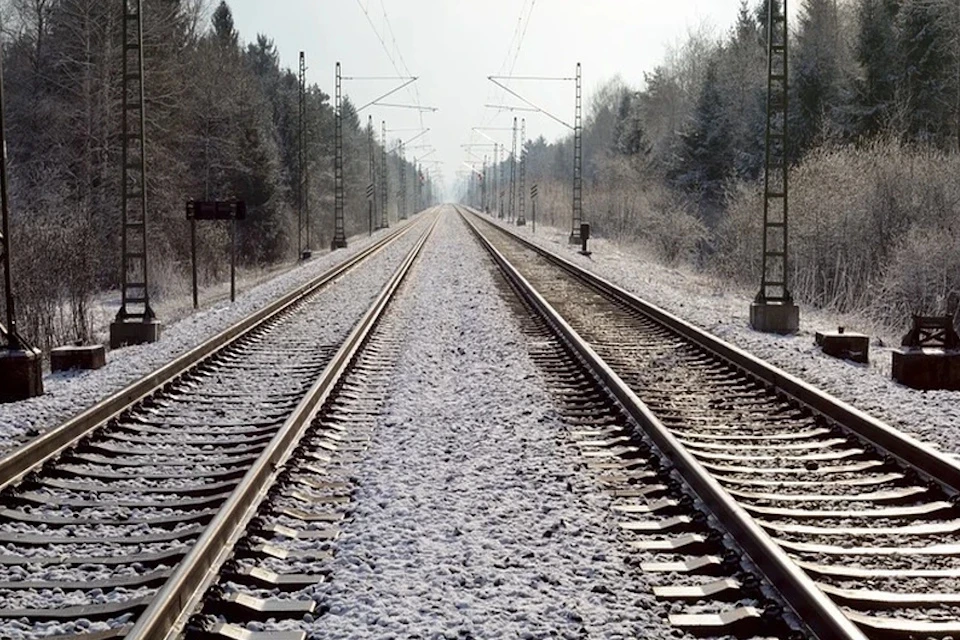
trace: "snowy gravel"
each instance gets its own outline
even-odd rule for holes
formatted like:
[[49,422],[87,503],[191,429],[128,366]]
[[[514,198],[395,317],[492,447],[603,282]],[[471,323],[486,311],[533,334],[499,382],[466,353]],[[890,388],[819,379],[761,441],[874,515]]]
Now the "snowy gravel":
[[801,332],[795,336],[779,336],[756,332],[749,327],[749,306],[755,292],[741,289],[685,266],[667,267],[650,258],[640,247],[622,245],[602,239],[590,240],[591,257],[580,256],[578,247],[568,245],[569,231],[538,225],[534,235],[531,226],[519,227],[505,225],[537,244],[563,256],[650,302],[787,371],[893,426],[911,433],[951,454],[960,454],[960,392],[911,390],[890,380],[891,346],[899,344],[899,336],[879,336],[887,346],[880,346],[875,336],[871,346],[871,362],[868,366],[837,360],[823,354],[813,343],[816,331],[834,330],[841,325],[855,331],[865,328],[856,319],[806,307],[801,307]]
[[97,371],[48,374],[44,377],[45,395],[19,403],[0,405],[0,454],[27,438],[57,425],[148,373],[153,371],[231,325],[360,251],[387,234],[390,230],[382,230],[367,238],[356,241],[346,250],[324,254],[238,296],[235,305],[223,300],[164,328],[162,340],[155,344],[126,347],[109,353],[107,366]]
[[[329,347],[342,341],[417,240],[417,232],[405,236],[368,260],[362,267],[350,271],[298,308],[261,332],[256,339],[238,347],[236,353],[254,353],[249,359],[240,358],[245,366],[218,367],[216,363],[175,386],[193,388],[182,405],[155,407],[147,412],[151,420],[163,426],[168,416],[175,418],[166,438],[155,434],[139,438],[122,429],[106,429],[90,447],[111,445],[128,451],[123,460],[142,463],[141,469],[155,475],[163,470],[152,467],[153,453],[164,451],[174,460],[190,460],[209,465],[229,451],[249,447],[254,455],[258,445],[242,435],[221,447],[211,445],[211,438],[178,440],[174,437],[184,429],[201,429],[208,421],[211,411],[195,411],[190,402],[193,392],[242,393],[243,402],[224,402],[216,412],[230,424],[238,424],[262,403],[281,411],[290,411],[328,359]],[[164,527],[112,524],[50,527],[40,523],[12,525],[18,534],[31,534],[29,539],[6,535],[0,546],[0,554],[29,559],[18,565],[0,565],[0,579],[33,581],[52,574],[48,566],[31,559],[59,560],[65,556],[91,559],[83,568],[97,572],[97,558],[131,558],[122,572],[138,564],[131,554],[157,554],[177,550],[185,552],[198,532],[187,535],[178,530],[178,540],[171,540]],[[48,479],[57,472],[52,468],[45,483],[34,489],[31,495],[49,506],[30,507],[29,516],[47,513],[70,517],[71,511],[58,506],[72,503],[96,506],[82,509],[90,518],[120,520],[128,505],[143,509],[152,520],[184,502],[203,499],[193,494],[199,486],[209,484],[201,478],[134,478],[101,482],[82,478]],[[8,597],[0,592],[0,611],[23,605],[58,608],[73,604],[128,600],[154,590],[138,588],[76,590],[23,588]],[[25,637],[21,628],[4,619],[0,621],[0,638]],[[48,632],[69,632],[71,621],[65,621],[62,626],[43,627]],[[135,409],[125,421],[136,424],[140,411]],[[56,538],[44,546],[32,537]],[[278,414],[271,421],[282,424],[284,415]],[[9,517],[15,518],[18,507],[11,507]],[[109,623],[97,622],[96,629],[105,629]],[[143,461],[136,452],[145,452]],[[217,491],[229,491],[229,485]]]
[[306,626],[313,638],[571,638],[676,637],[667,625],[644,577],[624,564],[625,546],[619,543],[606,506],[590,503],[567,485],[577,458],[558,444],[559,418],[533,362],[521,346],[523,335],[505,302],[497,296],[489,259],[451,209],[447,212],[396,309],[404,343],[397,375],[371,449],[356,471],[357,489],[352,520],[344,524],[324,603],[329,611]]

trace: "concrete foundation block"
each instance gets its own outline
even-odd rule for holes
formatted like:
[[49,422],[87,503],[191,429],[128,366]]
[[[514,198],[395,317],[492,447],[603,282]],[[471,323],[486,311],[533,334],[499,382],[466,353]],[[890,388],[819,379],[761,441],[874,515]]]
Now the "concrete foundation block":
[[796,333],[799,329],[799,307],[791,303],[752,303],[750,310],[750,324],[755,330],[768,333],[774,333],[786,335]]
[[892,378],[899,383],[918,390],[945,390],[960,391],[960,351],[937,348],[902,348],[893,351],[892,362]]
[[41,353],[38,349],[18,350],[0,349],[0,403],[15,402],[43,395],[42,364],[42,358]]
[[334,251],[341,249],[347,248],[347,243],[346,239],[334,239],[331,245],[331,249]]
[[56,348],[51,351],[51,370],[55,372],[71,370],[93,370],[101,368],[106,365],[106,348],[102,345],[93,345],[75,346],[71,345]]
[[156,342],[160,340],[162,329],[162,323],[156,320],[149,321],[133,321],[129,322],[117,321],[113,322],[110,327],[110,349],[117,349],[122,347]]
[[820,346],[824,353],[833,357],[849,360],[865,364],[869,362],[869,335],[853,332],[848,332],[841,328],[837,331],[819,332],[815,333],[815,343]]

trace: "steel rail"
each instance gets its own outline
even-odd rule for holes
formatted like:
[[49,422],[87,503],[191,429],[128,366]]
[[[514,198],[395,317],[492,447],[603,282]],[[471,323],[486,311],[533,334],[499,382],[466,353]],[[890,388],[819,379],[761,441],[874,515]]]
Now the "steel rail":
[[[631,416],[664,455],[668,457],[685,481],[739,546],[745,552],[806,626],[819,640],[866,640],[866,636],[786,553],[726,491],[719,483],[670,432],[619,376],[563,318],[483,234],[474,222],[458,209],[464,220],[515,288],[610,391],[627,414]],[[541,255],[549,258],[550,253],[525,243]],[[477,220],[484,220],[476,214],[472,214]]]
[[385,248],[410,230],[416,223],[412,222],[398,228],[379,241],[243,319],[197,346],[56,427],[7,453],[0,461],[0,491],[4,490],[64,451],[79,440],[197,365],[231,345]]
[[954,460],[930,446],[775,366],[638,297],[622,288],[564,258],[544,249],[493,221],[480,217],[479,213],[467,208],[471,214],[492,225],[512,238],[606,295],[668,328],[720,358],[753,375],[819,414],[835,422],[867,440],[885,453],[937,483],[948,495],[957,496],[960,492],[960,460]]
[[305,432],[335,388],[383,315],[439,221],[440,216],[436,214],[434,220],[423,233],[367,312],[341,346],[332,360],[241,481],[186,557],[182,561],[126,636],[125,640],[155,640],[176,638],[238,541]]

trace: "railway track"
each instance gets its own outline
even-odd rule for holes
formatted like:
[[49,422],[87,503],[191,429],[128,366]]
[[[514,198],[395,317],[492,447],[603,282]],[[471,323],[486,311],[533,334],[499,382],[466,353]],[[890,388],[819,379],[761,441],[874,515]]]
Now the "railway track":
[[[11,453],[0,464],[0,637],[161,638],[176,637],[227,559],[318,411],[326,404],[387,307],[436,224],[437,215],[427,215],[387,238],[66,424]],[[308,490],[290,493],[284,516],[301,524],[268,525],[275,534],[309,538],[336,536],[333,516],[311,513],[318,500]],[[253,581],[288,583],[292,579],[250,563],[229,568]],[[234,607],[255,612],[278,604],[251,597],[221,598]],[[315,443],[319,450],[336,448],[337,435],[331,432]],[[264,560],[277,550],[269,543],[258,550]],[[320,460],[318,451],[305,450],[306,459]],[[356,366],[369,368],[375,364],[369,359]],[[258,520],[252,530],[265,531]]]
[[[567,355],[541,354],[549,376],[569,379],[561,390],[574,417],[579,416],[578,445],[616,497],[622,528],[636,550],[663,556],[641,568],[665,573],[667,584],[656,595],[675,604],[669,619],[678,627],[697,633],[750,635],[769,627],[775,619],[791,619],[815,638],[943,638],[960,636],[960,511],[957,506],[960,465],[917,441],[639,299],[473,213],[460,211],[512,284],[566,345]],[[771,587],[787,608],[783,617],[764,599]],[[607,400],[590,386],[590,379],[602,382]],[[611,411],[606,403],[612,395],[619,406]],[[749,577],[757,573],[766,587]]]

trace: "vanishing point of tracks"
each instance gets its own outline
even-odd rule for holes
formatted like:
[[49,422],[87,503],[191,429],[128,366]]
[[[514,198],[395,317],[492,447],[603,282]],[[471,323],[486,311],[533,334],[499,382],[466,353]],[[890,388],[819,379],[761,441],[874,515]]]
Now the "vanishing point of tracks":
[[[640,568],[668,574],[677,584],[656,589],[658,597],[680,603],[671,617],[673,624],[690,632],[748,637],[774,635],[773,618],[799,620],[805,632],[823,640],[846,638],[940,638],[960,636],[960,465],[903,434],[518,237],[474,214],[463,214],[513,286],[565,345],[566,355],[549,355],[547,375],[563,371],[575,381],[562,388],[580,422],[578,446],[612,491],[624,534],[635,548],[658,556]],[[758,605],[771,595],[788,606],[784,616]],[[589,385],[600,382],[607,396],[601,398]]]
[[[0,460],[0,592],[0,637],[58,636],[85,638],[177,638],[195,611],[226,612],[242,620],[305,615],[313,603],[258,597],[258,588],[293,589],[324,581],[323,573],[309,568],[326,554],[285,548],[284,541],[335,539],[338,504],[344,499],[341,484],[317,480],[315,471],[335,452],[355,446],[343,425],[355,417],[359,397],[350,393],[350,376],[375,379],[378,347],[366,343],[436,224],[437,216],[428,213],[149,376]],[[211,627],[202,615],[190,627],[192,635],[217,633],[224,637],[250,637],[242,627]],[[222,574],[244,589],[208,589]],[[293,571],[273,570],[285,560],[299,567]],[[298,640],[302,633],[286,633],[276,639]],[[296,465],[283,467],[296,449]],[[249,543],[251,532],[267,543]],[[336,424],[338,406],[344,414],[342,424]],[[330,296],[340,296],[332,310]]]

